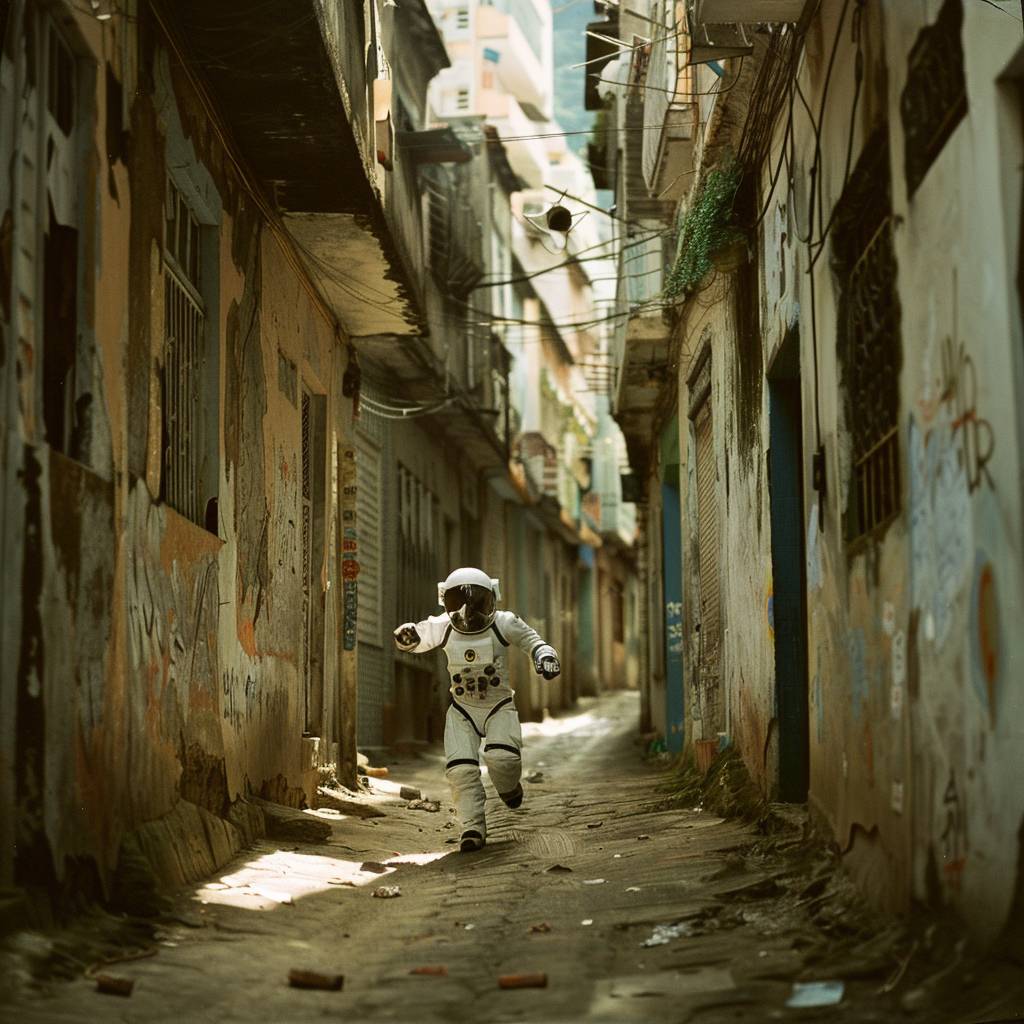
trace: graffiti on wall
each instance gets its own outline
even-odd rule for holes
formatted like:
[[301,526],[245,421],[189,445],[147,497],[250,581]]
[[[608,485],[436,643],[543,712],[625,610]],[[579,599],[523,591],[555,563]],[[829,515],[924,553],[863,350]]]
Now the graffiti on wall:
[[992,562],[983,551],[978,551],[976,555],[969,616],[969,632],[972,657],[972,675],[976,693],[988,712],[990,724],[994,729],[996,723],[1000,681],[1005,659],[1002,647],[1002,638],[996,573]]
[[670,601],[665,603],[666,650],[669,656],[682,656],[684,648],[683,605],[678,601]]
[[990,487],[994,486],[988,465],[994,453],[995,437],[991,423],[979,414],[977,406],[977,373],[973,359],[963,344],[955,345],[951,338],[946,338],[942,350],[942,386],[941,399],[951,410],[953,416],[951,430],[959,445],[961,465],[971,494],[984,483]]
[[254,671],[240,672],[234,668],[228,668],[222,672],[222,716],[236,729],[240,729],[245,722],[252,719],[262,703],[262,694]]
[[909,424],[911,590],[913,607],[921,609],[924,637],[941,647],[948,635],[955,603],[961,590],[971,557],[971,537],[970,494],[965,472],[952,431],[940,423],[925,434],[912,417]]
[[953,891],[959,891],[967,856],[968,845],[967,830],[967,816],[964,798],[958,788],[955,772],[951,771],[943,794],[941,818],[944,827],[940,837],[943,862],[943,876],[949,889]]
[[358,590],[357,578],[359,573],[357,522],[356,518],[357,496],[357,484],[356,455],[354,448],[345,448],[342,452],[342,559],[343,617],[343,650],[355,651],[357,642]]

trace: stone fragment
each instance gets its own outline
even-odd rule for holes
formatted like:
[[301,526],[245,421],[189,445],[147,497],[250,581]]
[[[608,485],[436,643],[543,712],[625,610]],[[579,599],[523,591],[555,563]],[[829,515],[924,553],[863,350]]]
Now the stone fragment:
[[134,980],[107,974],[97,974],[95,978],[97,992],[125,997],[131,996],[135,984]]
[[373,897],[385,899],[388,898],[393,898],[401,896],[401,891],[399,886],[395,885],[393,886],[379,886],[373,890],[372,895]]
[[333,809],[350,816],[365,818],[377,818],[385,816],[385,812],[377,807],[348,798],[344,795],[342,791],[322,786],[318,788],[317,801],[319,807]]
[[499,976],[498,981],[499,988],[504,989],[537,988],[547,987],[548,979],[545,972],[532,972],[526,973],[510,974]]
[[289,970],[288,981],[290,986],[298,988],[337,991],[342,989],[344,984],[344,976],[340,974],[329,974],[297,968]]
[[413,799],[406,805],[410,809],[422,810],[428,812],[435,813],[440,811],[440,806],[439,802],[425,799]]

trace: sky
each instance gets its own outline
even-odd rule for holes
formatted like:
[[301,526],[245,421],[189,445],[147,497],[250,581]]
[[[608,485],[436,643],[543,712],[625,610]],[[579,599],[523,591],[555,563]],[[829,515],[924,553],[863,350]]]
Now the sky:
[[[554,24],[555,118],[566,131],[588,130],[592,125],[594,113],[583,109],[584,68],[570,70],[569,66],[585,61],[585,31],[588,23],[599,19],[599,15],[595,13],[593,0],[551,0]],[[568,136],[567,142],[574,151],[583,155],[586,147],[587,135]]]

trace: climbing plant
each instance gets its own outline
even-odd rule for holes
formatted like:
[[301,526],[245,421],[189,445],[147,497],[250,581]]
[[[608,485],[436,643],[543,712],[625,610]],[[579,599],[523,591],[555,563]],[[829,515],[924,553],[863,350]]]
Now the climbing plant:
[[712,268],[712,258],[715,252],[742,237],[741,233],[732,223],[733,203],[741,178],[740,166],[732,159],[710,171],[704,179],[695,197],[682,217],[678,232],[679,239],[676,257],[665,283],[663,294],[667,299],[684,296],[693,290]]

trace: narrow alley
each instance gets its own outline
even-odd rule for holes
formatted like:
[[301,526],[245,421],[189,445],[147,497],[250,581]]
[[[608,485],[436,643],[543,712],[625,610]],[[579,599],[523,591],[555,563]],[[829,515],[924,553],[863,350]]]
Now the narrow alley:
[[[398,759],[389,776],[353,801],[383,816],[364,817],[327,810],[305,813],[332,826],[327,841],[300,844],[262,839],[214,876],[179,896],[157,921],[151,937],[99,959],[95,928],[63,937],[64,957],[98,956],[85,977],[54,985],[12,1006],[12,1020],[41,1022],[227,1020],[469,1021],[737,1022],[830,1019],[885,1022],[912,1010],[917,1021],[967,1022],[1010,1018],[1024,1009],[1024,979],[1003,968],[967,963],[944,935],[929,949],[902,924],[868,909],[837,881],[825,850],[811,850],[793,813],[759,828],[683,805],[673,795],[673,774],[643,761],[635,736],[636,694],[619,694],[583,702],[577,710],[526,730],[528,797],[521,811],[508,811],[491,795],[494,836],[483,853],[462,856],[453,844],[458,828],[445,798],[437,812],[398,796],[403,785],[435,798],[442,792],[440,750]],[[288,985],[292,970],[344,978],[340,990],[310,990]],[[97,992],[98,973],[133,983],[130,1004]],[[543,987],[501,989],[500,977],[544,974]]]
[[813,1019],[969,1024],[1024,1020],[1024,616],[1024,2],[1001,0],[0,0],[0,1018],[18,1020],[476,1021],[745,1021]]

